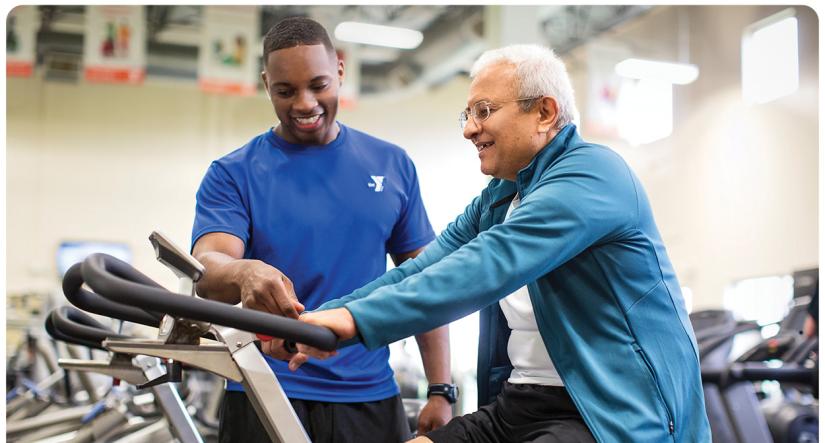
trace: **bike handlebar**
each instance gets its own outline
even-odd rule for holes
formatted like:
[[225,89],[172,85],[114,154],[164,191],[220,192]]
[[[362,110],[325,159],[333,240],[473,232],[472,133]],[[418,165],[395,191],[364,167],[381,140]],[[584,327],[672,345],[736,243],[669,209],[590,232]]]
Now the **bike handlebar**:
[[[163,318],[163,314],[138,308],[133,305],[114,302],[95,293],[81,288],[85,281],[82,275],[81,267],[82,263],[76,263],[65,273],[62,285],[64,295],[72,304],[85,311],[109,317],[120,319],[157,328]],[[161,286],[141,274],[143,282],[162,288]]]
[[126,336],[114,333],[110,330],[85,313],[75,308],[68,306],[62,306],[52,311],[47,318],[46,323],[46,330],[49,335],[58,340],[66,342],[103,350],[102,342],[108,338],[127,338]]
[[795,364],[791,364],[780,367],[771,367],[762,363],[752,362],[743,362],[741,363],[733,363],[729,367],[716,369],[701,369],[701,377],[703,382],[723,385],[727,385],[734,382],[745,381],[751,381],[774,380],[782,382],[789,382],[802,383],[810,385],[814,385],[818,376],[816,368],[809,368]]
[[82,278],[96,293],[118,304],[125,304],[189,319],[203,321],[306,344],[322,350],[330,351],[336,349],[338,342],[337,337],[331,330],[292,319],[258,311],[242,309],[223,303],[191,296],[178,294],[165,289],[126,263],[112,256],[100,253],[95,253],[86,258],[81,265]]
[[88,347],[96,349],[103,349],[100,343],[84,340],[64,334],[55,328],[51,314],[46,317],[45,326],[45,330],[53,339],[64,342]]

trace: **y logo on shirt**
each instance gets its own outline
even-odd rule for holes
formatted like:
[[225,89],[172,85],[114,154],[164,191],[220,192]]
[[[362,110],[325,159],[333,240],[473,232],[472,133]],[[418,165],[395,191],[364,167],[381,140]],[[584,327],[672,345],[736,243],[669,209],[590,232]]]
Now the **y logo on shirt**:
[[382,192],[384,188],[383,182],[385,177],[383,176],[378,176],[372,175],[370,176],[373,181],[373,183],[368,183],[368,187],[374,188],[375,192]]

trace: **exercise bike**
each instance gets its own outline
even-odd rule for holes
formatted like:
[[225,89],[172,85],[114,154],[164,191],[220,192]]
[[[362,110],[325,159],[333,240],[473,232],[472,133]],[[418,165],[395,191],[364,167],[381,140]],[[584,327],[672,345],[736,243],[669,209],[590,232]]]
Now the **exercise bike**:
[[[180,293],[168,291],[126,263],[106,254],[94,254],[69,269],[63,283],[64,293],[73,304],[89,312],[116,317],[128,312],[132,321],[145,324],[156,320],[155,314],[163,314],[157,339],[150,340],[138,339],[106,338],[102,343],[103,347],[114,353],[158,357],[166,362],[167,372],[143,385],[151,386],[180,381],[184,365],[196,367],[241,383],[271,440],[284,443],[309,442],[308,437],[276,377],[260,352],[257,334],[282,338],[290,343],[301,342],[323,350],[334,350],[338,345],[336,336],[330,330],[282,317],[195,297],[195,284],[205,271],[201,264],[158,232],[149,236],[157,257],[180,278]],[[91,290],[82,289],[85,283]]]

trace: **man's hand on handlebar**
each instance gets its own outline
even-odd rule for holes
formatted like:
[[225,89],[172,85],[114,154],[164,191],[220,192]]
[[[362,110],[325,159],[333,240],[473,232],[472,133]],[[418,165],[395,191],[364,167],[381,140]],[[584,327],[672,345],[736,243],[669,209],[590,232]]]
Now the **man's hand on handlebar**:
[[[338,336],[339,340],[347,340],[355,336],[357,332],[355,321],[347,308],[337,308],[329,310],[307,313],[300,316],[300,320],[310,324],[325,327],[331,330]],[[289,369],[295,371],[311,357],[321,359],[325,359],[337,355],[337,351],[323,351],[313,347],[298,343],[297,346],[299,352],[293,355],[289,362]]]
[[261,261],[250,259],[244,268],[243,274],[240,279],[240,291],[242,307],[246,308],[266,312],[291,318],[296,318],[305,308],[298,300],[291,280],[277,269]]
[[270,340],[261,340],[261,350],[263,353],[280,360],[289,360],[297,354],[289,352],[285,347],[283,339],[273,338]]

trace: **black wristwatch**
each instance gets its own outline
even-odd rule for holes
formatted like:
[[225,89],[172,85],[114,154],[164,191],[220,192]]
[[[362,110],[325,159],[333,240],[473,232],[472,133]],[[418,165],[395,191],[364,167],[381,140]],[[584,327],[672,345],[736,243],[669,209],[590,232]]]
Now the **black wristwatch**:
[[437,395],[445,397],[450,404],[456,403],[459,392],[457,385],[453,384],[430,384],[427,390],[427,399],[432,395]]

